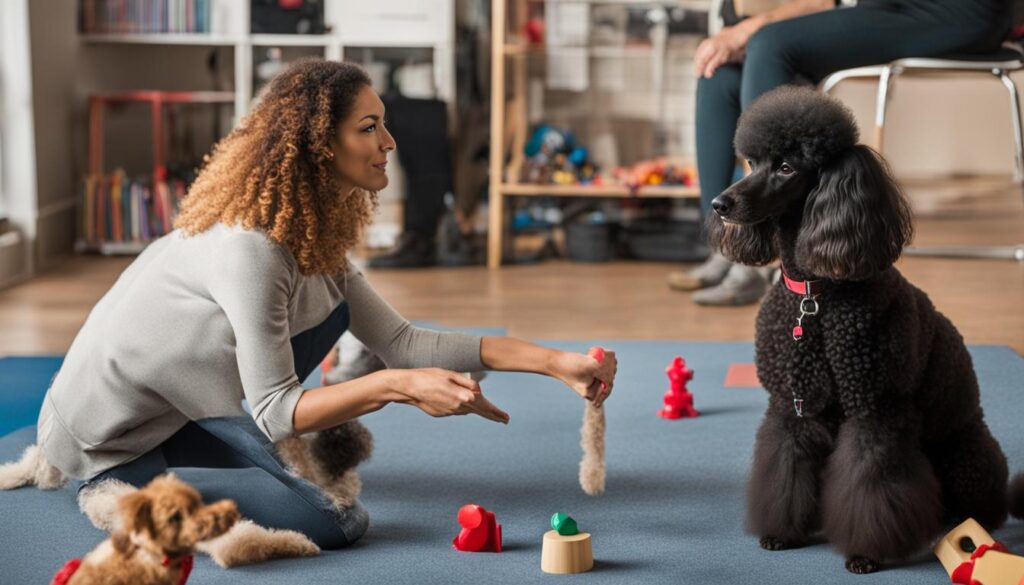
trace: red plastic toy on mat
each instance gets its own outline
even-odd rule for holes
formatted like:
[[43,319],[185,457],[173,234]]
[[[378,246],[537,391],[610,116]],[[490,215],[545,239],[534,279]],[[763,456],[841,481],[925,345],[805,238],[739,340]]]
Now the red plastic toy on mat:
[[687,382],[693,379],[693,371],[686,367],[684,359],[677,355],[666,369],[666,373],[670,381],[670,388],[664,395],[664,407],[657,412],[662,418],[673,419],[696,417],[700,414],[693,406],[693,396],[686,388]]
[[457,550],[465,552],[501,552],[502,548],[501,541],[501,525],[497,523],[494,514],[475,504],[467,504],[458,511],[458,521],[462,528],[460,532],[453,540],[453,547]]

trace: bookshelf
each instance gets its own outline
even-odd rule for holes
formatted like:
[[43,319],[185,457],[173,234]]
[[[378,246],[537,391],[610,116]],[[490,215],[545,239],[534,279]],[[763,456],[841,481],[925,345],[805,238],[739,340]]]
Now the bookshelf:
[[[83,184],[79,208],[79,236],[74,248],[79,252],[96,251],[106,255],[139,253],[151,241],[171,231],[177,207],[185,193],[186,181],[183,177],[173,177],[168,169],[167,142],[168,131],[166,106],[173,104],[220,104],[234,102],[233,92],[199,91],[195,92],[132,91],[93,94],[89,96],[89,128],[88,171]],[[148,176],[132,178],[119,169],[108,173],[104,171],[104,112],[110,105],[135,104],[147,106],[151,109],[152,170]]]
[[324,20],[328,32],[321,34],[254,34],[249,31],[250,13],[250,0],[197,0],[206,3],[211,14],[208,32],[80,33],[80,42],[90,45],[138,45],[231,47],[234,51],[235,122],[246,114],[252,99],[254,62],[253,52],[261,48],[274,47],[320,48],[324,58],[338,60],[346,56],[346,48],[376,48],[431,49],[435,88],[440,99],[452,105],[455,97],[454,30],[454,0],[424,0],[378,3],[355,0],[324,0]]
[[[126,23],[115,14],[113,23],[94,16],[91,27],[84,26],[85,14],[79,14],[79,41],[83,48],[114,46],[151,46],[167,52],[190,47],[217,47],[230,49],[231,91],[216,96],[216,103],[230,103],[233,107],[233,120],[236,125],[248,111],[258,89],[257,74],[260,60],[269,50],[279,49],[285,63],[301,56],[318,55],[331,60],[359,60],[375,57],[373,51],[391,56],[395,50],[415,54],[418,63],[429,60],[432,68],[434,92],[454,113],[455,87],[455,0],[401,0],[378,3],[361,0],[323,0],[325,33],[321,34],[264,34],[250,32],[250,0],[140,0],[125,5],[141,5]],[[76,250],[94,250],[109,254],[138,253],[147,242],[114,242],[81,238],[76,245]],[[177,20],[169,23],[167,11],[156,15],[149,9],[153,6],[173,6],[179,9]],[[80,9],[101,5],[120,5],[114,0],[78,0]],[[89,176],[103,173],[94,168],[91,161]],[[141,32],[161,28],[175,32]],[[102,152],[102,148],[90,146],[90,151]],[[202,29],[208,32],[185,32]]]
[[[510,219],[504,210],[510,197],[633,198],[699,199],[699,190],[696,186],[672,185],[645,185],[632,187],[606,182],[599,184],[537,184],[523,182],[524,149],[530,125],[529,104],[531,74],[530,59],[545,58],[548,48],[545,42],[529,41],[527,27],[529,18],[548,7],[572,3],[588,7],[610,5],[676,7],[706,13],[709,3],[704,0],[521,0],[492,0],[491,77],[492,83],[491,102],[490,193],[487,264],[490,269],[499,268],[508,252]],[[574,44],[570,49],[582,52],[585,58],[624,58],[646,60],[647,66],[664,71],[666,50],[663,35],[660,44],[656,37],[650,45],[593,46],[587,38]],[[664,101],[664,87],[656,86],[652,91]],[[552,23],[544,22],[545,29]]]

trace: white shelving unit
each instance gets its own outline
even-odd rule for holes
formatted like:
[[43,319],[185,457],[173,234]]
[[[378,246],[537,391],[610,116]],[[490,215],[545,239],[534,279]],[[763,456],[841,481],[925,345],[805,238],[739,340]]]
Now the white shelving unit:
[[370,48],[422,48],[431,50],[435,89],[439,97],[453,107],[455,95],[454,60],[455,0],[390,0],[386,2],[367,2],[363,0],[325,0],[325,23],[331,32],[316,35],[282,34],[249,34],[250,17],[249,0],[213,0],[213,33],[86,34],[80,34],[81,41],[88,44],[109,44],[230,47],[234,48],[234,64],[235,118],[236,124],[248,111],[253,95],[254,49],[269,47],[294,47],[321,48],[325,59],[342,60],[347,47]]

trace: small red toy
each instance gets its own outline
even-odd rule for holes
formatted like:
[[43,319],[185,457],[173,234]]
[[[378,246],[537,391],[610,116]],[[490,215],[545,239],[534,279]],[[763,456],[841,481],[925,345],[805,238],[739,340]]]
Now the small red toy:
[[462,528],[460,532],[453,540],[453,547],[457,550],[465,552],[501,552],[502,548],[501,541],[501,525],[497,523],[494,514],[475,504],[467,504],[458,511],[458,521]]
[[686,367],[684,359],[677,355],[665,370],[670,382],[670,388],[664,395],[664,407],[658,411],[658,415],[667,419],[675,419],[696,417],[700,414],[693,406],[693,395],[687,390],[686,385],[693,377],[693,371]]
[[544,21],[541,17],[534,16],[528,20],[524,28],[524,31],[528,41],[532,45],[539,45],[544,42],[545,30]]

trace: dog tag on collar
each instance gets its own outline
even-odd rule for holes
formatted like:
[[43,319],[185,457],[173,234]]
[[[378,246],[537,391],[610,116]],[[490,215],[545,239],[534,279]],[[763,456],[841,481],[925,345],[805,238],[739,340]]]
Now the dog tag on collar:
[[801,418],[803,417],[803,399],[794,398],[793,402],[795,411],[797,416]]
[[793,328],[792,333],[794,340],[798,341],[802,338],[803,334],[803,330],[802,326],[798,324]]

